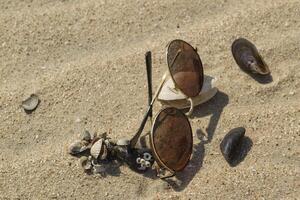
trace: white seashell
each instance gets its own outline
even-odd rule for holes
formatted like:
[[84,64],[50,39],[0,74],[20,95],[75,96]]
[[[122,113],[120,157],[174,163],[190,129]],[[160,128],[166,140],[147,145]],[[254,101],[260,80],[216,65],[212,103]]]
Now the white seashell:
[[23,107],[25,111],[31,111],[35,110],[39,103],[39,99],[37,95],[33,94],[31,94],[30,97],[23,101],[22,102],[22,107]]
[[90,160],[85,156],[84,156],[80,158],[80,163],[81,167],[85,170],[90,170],[92,168],[92,164]]
[[81,139],[85,141],[90,142],[92,138],[91,137],[91,133],[90,135],[89,131],[85,130],[81,135]]
[[146,161],[143,159],[141,159],[140,163],[141,165],[145,165]]
[[122,146],[126,146],[130,144],[130,141],[128,139],[122,138],[123,139],[119,139],[116,144]]
[[151,165],[152,164],[148,161],[147,162],[146,160],[145,165],[148,169]]
[[152,155],[149,153],[145,152],[143,155],[143,157],[146,161],[150,161],[152,159]]
[[[172,78],[171,78],[165,82],[160,93],[159,92],[158,100],[160,101],[162,105],[165,105],[175,107],[179,109],[189,108],[190,107],[190,103],[191,102],[187,101],[187,98],[181,91],[176,88]],[[196,106],[204,103],[211,99],[211,98],[215,96],[218,91],[218,90],[215,86],[216,78],[208,75],[204,75],[204,80],[203,85],[201,91],[197,96],[192,98],[194,106]]]
[[78,140],[74,142],[69,146],[68,151],[70,154],[75,155],[80,153],[88,149],[87,145],[89,145],[84,141]]
[[103,146],[103,139],[99,139],[99,140],[95,142],[92,146],[90,150],[91,155],[96,159],[99,157],[101,150]]
[[136,160],[136,163],[139,164],[141,163],[141,158],[139,156]]

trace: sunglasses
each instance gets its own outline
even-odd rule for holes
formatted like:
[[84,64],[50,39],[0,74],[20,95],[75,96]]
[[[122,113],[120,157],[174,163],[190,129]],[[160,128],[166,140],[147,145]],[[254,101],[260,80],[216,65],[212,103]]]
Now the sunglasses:
[[152,83],[151,70],[152,66],[151,57],[151,52],[145,53],[148,85],[148,108],[137,132],[130,141],[130,149],[134,150],[149,117],[150,117],[152,124],[152,107],[169,75],[174,82],[175,88],[183,94],[192,103],[189,111],[186,115],[180,110],[174,107],[168,107],[159,111],[154,120],[150,134],[150,149],[155,161],[157,165],[157,170],[159,178],[166,178],[175,175],[176,172],[183,170],[189,161],[192,151],[193,142],[191,126],[187,117],[193,110],[193,102],[192,98],[197,96],[200,92],[203,84],[203,69],[201,61],[196,49],[186,42],[182,40],[172,40],[167,47],[167,56],[168,70],[164,75],[152,99]]
[[[157,171],[157,175],[161,178],[165,178],[174,176],[176,172],[183,170],[188,163],[192,153],[193,139],[191,126],[187,116],[193,109],[193,97],[196,97],[201,91],[203,83],[203,70],[200,58],[196,50],[189,44],[181,40],[172,40],[167,47],[167,56],[168,70],[164,75],[152,99],[152,67],[151,52],[147,52],[145,56],[146,62],[148,89],[148,108],[138,130],[131,140],[123,139],[114,142],[104,134],[100,136],[91,137],[89,133],[81,141],[77,141],[69,146],[69,153],[75,155],[84,152],[86,149],[90,151],[91,156],[87,158],[81,163],[85,170],[103,171],[101,164],[105,164],[108,160],[119,160],[127,163],[129,167],[138,172],[143,172],[150,168],[155,164]],[[173,107],[168,107],[161,109],[155,117],[152,124],[152,108],[162,88],[166,81],[169,75],[174,83],[175,89],[182,93],[191,103],[190,111],[186,114],[177,108]],[[149,118],[151,119],[152,128],[149,134],[141,135]],[[137,143],[141,141],[144,136],[149,136],[148,144],[141,147],[137,147]]]

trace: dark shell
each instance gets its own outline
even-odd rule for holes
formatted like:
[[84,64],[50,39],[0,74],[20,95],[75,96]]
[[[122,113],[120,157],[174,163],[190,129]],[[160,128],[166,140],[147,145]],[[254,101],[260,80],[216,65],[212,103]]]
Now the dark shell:
[[233,56],[236,62],[241,69],[246,72],[254,73],[262,75],[266,75],[270,74],[270,71],[268,66],[258,52],[258,51],[254,44],[253,44],[249,41],[243,38],[236,39],[233,43],[231,48]]
[[239,154],[241,149],[243,139],[246,131],[245,128],[241,127],[240,127],[232,129],[232,130],[225,136],[220,145],[220,148],[223,155],[226,160],[229,164],[232,164],[233,162]]

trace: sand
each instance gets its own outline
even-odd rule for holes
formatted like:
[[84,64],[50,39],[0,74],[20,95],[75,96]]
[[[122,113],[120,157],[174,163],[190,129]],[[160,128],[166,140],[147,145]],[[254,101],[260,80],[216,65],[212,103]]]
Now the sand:
[[[0,123],[0,199],[300,199],[300,102],[300,0],[283,0],[266,1],[260,0],[144,1],[48,0],[1,0],[0,5]],[[194,151],[190,162],[183,172],[166,182],[156,178],[154,173],[150,172],[145,176],[135,173],[125,166],[113,167],[105,177],[85,174],[78,165],[78,158],[67,155],[66,146],[76,139],[83,130],[100,133],[108,131],[111,138],[131,137],[137,129],[147,108],[147,86],[144,55],[150,49],[153,55],[153,88],[157,87],[166,68],[165,47],[170,40],[181,38],[196,47],[204,65],[205,74],[217,77],[216,85],[220,92],[208,102],[196,108],[190,120],[194,135]],[[231,43],[238,37],[245,37],[254,43],[272,71],[272,80],[257,80],[241,71],[235,63],[230,50]],[[230,167],[221,155],[219,145],[228,130],[244,125],[249,142],[247,155],[236,167]],[[42,102],[32,114],[26,114],[19,104],[32,93],[38,94]],[[201,141],[196,135],[202,131],[209,140]],[[161,106],[156,103],[154,111],[158,112]]]

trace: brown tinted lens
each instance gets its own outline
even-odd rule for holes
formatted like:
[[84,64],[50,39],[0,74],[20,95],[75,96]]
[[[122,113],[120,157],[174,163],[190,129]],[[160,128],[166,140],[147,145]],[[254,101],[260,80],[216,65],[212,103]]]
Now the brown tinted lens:
[[152,136],[153,146],[155,153],[154,154],[169,168],[175,171],[179,171],[183,169],[189,161],[192,151],[192,147],[193,143],[192,138],[192,132],[190,124],[186,116],[179,110],[175,108],[166,108],[159,113],[155,120],[152,131]]
[[176,85],[185,95],[189,97],[193,97],[197,96],[200,92],[203,84],[203,69],[201,61],[199,55],[191,45],[181,40],[174,40],[169,44],[167,54],[167,60],[171,75]]

